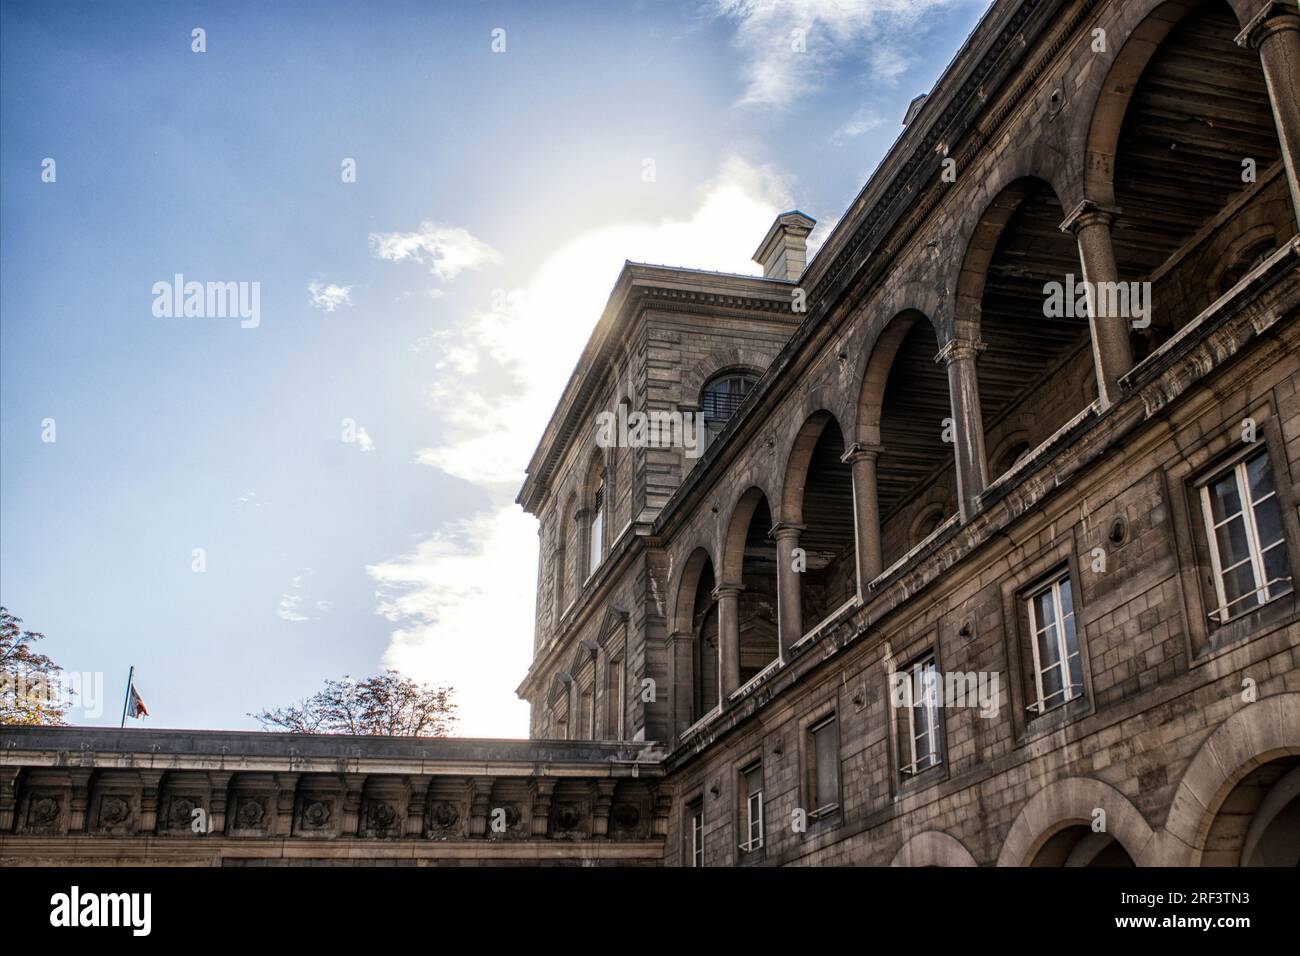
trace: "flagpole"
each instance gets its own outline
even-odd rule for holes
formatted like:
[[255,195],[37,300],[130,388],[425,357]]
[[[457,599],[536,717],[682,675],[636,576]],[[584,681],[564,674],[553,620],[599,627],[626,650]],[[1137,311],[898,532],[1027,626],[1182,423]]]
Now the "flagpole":
[[134,668],[132,664],[130,668],[127,687],[123,705],[122,714],[120,725],[120,729],[124,728],[127,706],[129,702],[130,695],[133,679],[133,674]]

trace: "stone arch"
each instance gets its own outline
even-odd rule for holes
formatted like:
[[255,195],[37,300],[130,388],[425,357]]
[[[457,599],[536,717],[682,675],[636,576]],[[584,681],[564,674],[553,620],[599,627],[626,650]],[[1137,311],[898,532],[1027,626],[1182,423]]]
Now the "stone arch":
[[943,328],[925,313],[916,309],[903,309],[892,317],[879,332],[872,343],[860,384],[854,433],[857,441],[866,444],[881,444],[880,425],[886,385],[896,357],[907,335],[918,320],[930,321],[938,342],[943,335]]
[[1138,865],[1148,862],[1153,846],[1154,833],[1142,815],[1124,795],[1109,785],[1092,778],[1072,777],[1051,782],[1027,802],[1011,826],[997,860],[997,866],[1028,866],[1051,837],[1071,826],[1092,826],[1094,809],[1101,808],[1106,812],[1106,830]]
[[840,428],[836,415],[824,408],[819,408],[804,417],[803,421],[790,444],[783,475],[779,521],[786,524],[797,525],[804,521],[804,494],[814,450],[825,429],[829,427]]
[[1013,177],[999,177],[1005,181],[995,192],[991,185],[990,193],[993,197],[981,211],[965,233],[965,243],[955,284],[955,313],[950,338],[978,341],[980,337],[982,320],[982,303],[989,270],[1005,229],[1024,201],[1044,186],[1049,189],[1059,205],[1061,193],[1049,179],[1034,173],[1024,173]]
[[698,543],[687,552],[688,556],[682,563],[669,592],[672,596],[671,607],[672,613],[669,620],[670,632],[677,633],[690,632],[695,596],[701,573],[706,565],[717,567],[710,548],[702,543]]
[[779,657],[777,546],[771,535],[773,521],[770,500],[761,488],[752,485],[740,495],[729,517],[721,548],[719,583],[721,587],[737,587],[741,589],[736,598],[735,631],[721,634],[724,641],[735,641],[734,653],[738,662],[738,682],[741,687]]
[[770,506],[770,500],[762,487],[750,486],[738,498],[731,511],[723,540],[721,560],[719,566],[719,577],[721,582],[734,583],[741,581],[746,535],[755,511],[765,502]]
[[696,406],[700,404],[702,390],[709,381],[725,372],[744,372],[760,378],[770,362],[770,356],[756,350],[742,347],[715,350],[682,371],[680,401],[682,405]]
[[1177,843],[1170,851],[1179,858],[1165,861],[1173,865],[1199,865],[1206,848],[1205,841],[1214,820],[1233,787],[1254,769],[1276,758],[1300,754],[1300,693],[1283,693],[1270,696],[1246,705],[1221,723],[1202,744],[1183,775],[1174,794],[1164,829]]
[[890,867],[974,867],[978,865],[973,856],[959,840],[942,831],[927,831],[915,835],[906,841],[891,861]]
[[1138,81],[1163,41],[1187,15],[1212,4],[1229,8],[1243,28],[1254,14],[1247,0],[1132,0],[1121,5],[1120,28],[1129,27],[1121,38],[1109,37],[1112,59],[1087,108],[1081,112],[1080,121],[1086,122],[1085,133],[1074,137],[1080,148],[1082,168],[1073,171],[1072,180],[1081,184],[1071,197],[1072,205],[1086,199],[1108,207],[1115,204],[1114,181],[1116,150],[1123,122]]

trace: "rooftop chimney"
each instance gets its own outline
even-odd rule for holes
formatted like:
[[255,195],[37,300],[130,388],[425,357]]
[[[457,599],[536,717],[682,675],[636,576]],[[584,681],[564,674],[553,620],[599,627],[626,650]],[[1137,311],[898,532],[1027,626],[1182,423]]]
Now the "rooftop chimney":
[[764,277],[795,281],[799,279],[807,264],[806,240],[816,221],[797,210],[784,213],[777,217],[752,259],[763,266]]

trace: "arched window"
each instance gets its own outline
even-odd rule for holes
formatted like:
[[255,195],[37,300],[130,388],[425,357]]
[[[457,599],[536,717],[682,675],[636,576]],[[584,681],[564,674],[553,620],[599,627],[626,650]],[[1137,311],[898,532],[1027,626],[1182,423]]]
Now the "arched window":
[[934,505],[923,511],[914,524],[911,539],[911,546],[915,547],[931,536],[945,522],[945,509],[940,505]]
[[1031,450],[1029,442],[1024,440],[1018,440],[1013,442],[1004,450],[1001,458],[995,465],[994,477],[999,476],[1009,471],[1022,461]]
[[1228,265],[1220,275],[1216,290],[1218,295],[1224,295],[1251,271],[1276,250],[1276,244],[1271,235],[1254,241],[1242,249],[1235,251]]
[[703,390],[701,405],[708,439],[715,437],[738,409],[757,379],[753,374],[741,371],[734,371],[721,374],[708,382]]

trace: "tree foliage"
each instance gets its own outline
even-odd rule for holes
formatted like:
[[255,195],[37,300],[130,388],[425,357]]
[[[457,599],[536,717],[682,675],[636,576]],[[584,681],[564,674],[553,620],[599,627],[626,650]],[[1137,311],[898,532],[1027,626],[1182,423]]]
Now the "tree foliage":
[[58,689],[61,670],[49,657],[33,650],[33,644],[45,638],[42,633],[22,629],[22,620],[0,606],[0,725],[7,724],[63,725],[65,712]]
[[449,736],[457,720],[452,688],[418,683],[391,669],[379,675],[358,681],[346,676],[341,680],[327,680],[322,689],[300,703],[251,714],[265,729],[302,733],[341,734],[371,736],[408,736],[441,737]]

